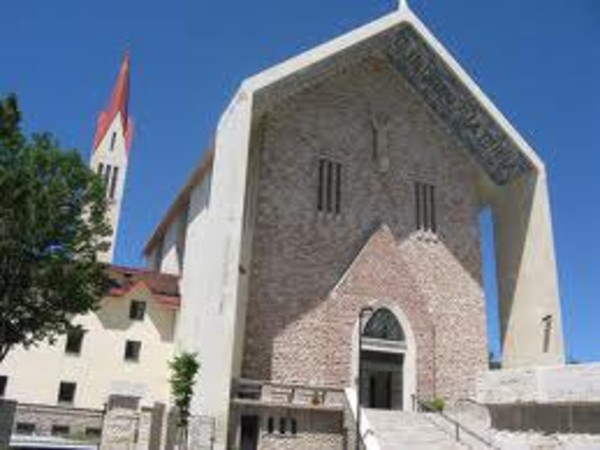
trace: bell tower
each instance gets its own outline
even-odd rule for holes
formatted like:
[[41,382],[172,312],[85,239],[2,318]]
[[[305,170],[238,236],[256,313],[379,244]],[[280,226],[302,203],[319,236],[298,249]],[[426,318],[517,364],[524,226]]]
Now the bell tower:
[[115,248],[128,164],[129,152],[131,146],[133,133],[133,122],[128,113],[129,91],[130,56],[128,51],[124,57],[108,108],[100,112],[98,119],[90,162],[90,167],[102,177],[106,185],[106,193],[108,201],[108,215],[113,234],[110,239],[110,247],[108,251],[98,256],[100,260],[108,263],[112,263]]

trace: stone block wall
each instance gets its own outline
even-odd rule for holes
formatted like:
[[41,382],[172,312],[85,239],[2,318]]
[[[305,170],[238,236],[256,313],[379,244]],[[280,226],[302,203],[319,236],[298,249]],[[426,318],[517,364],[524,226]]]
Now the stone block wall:
[[56,405],[24,404],[22,403],[17,406],[14,431],[19,423],[33,424],[35,427],[33,434],[40,436],[51,436],[53,426],[68,427],[69,431],[66,437],[78,440],[96,441],[100,438],[98,434],[102,428],[103,422],[103,412],[100,410],[75,408],[64,405]]
[[[484,295],[481,280],[480,203],[476,184],[477,170],[461,147],[400,76],[378,58],[369,58],[350,68],[331,75],[330,79],[301,92],[266,115],[264,138],[260,151],[256,214],[242,375],[247,378],[342,387],[352,385],[352,335],[361,306],[375,302],[398,306],[407,316],[416,335],[419,372],[418,391],[426,396],[435,394],[452,399],[473,394],[473,375],[487,368],[487,342]],[[317,211],[319,158],[328,158],[342,165],[340,215]],[[377,246],[379,253],[393,266],[383,267],[374,259],[370,270],[362,269],[358,280],[336,290],[361,250],[382,225],[388,226],[393,240]],[[416,230],[414,185],[417,181],[435,185],[437,234]],[[389,170],[382,172],[374,153],[373,114],[388,118],[388,131],[385,136],[389,153]]]
[[[316,450],[326,449],[335,450],[344,450],[345,436],[343,430],[343,413],[337,413],[305,410],[303,411],[280,411],[278,415],[276,411],[267,412],[263,416],[267,421],[270,416],[275,420],[275,431],[270,433],[263,427],[259,442],[259,450],[291,450],[295,449]],[[279,421],[282,417],[287,420],[295,419],[297,424],[297,432],[292,434],[288,424],[285,434],[278,431]]]

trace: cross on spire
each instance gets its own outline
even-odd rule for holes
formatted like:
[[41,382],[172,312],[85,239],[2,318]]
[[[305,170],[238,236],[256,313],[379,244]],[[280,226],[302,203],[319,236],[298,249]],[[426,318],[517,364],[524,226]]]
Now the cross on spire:
[[403,9],[408,8],[408,0],[398,0],[398,6],[400,10]]

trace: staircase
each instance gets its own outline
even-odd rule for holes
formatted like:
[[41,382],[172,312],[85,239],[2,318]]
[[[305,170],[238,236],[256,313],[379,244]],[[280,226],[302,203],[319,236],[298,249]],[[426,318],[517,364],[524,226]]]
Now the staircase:
[[433,413],[418,413],[388,410],[365,409],[364,412],[381,450],[401,450],[405,449],[416,450],[454,450],[471,448],[470,446],[456,442],[452,426],[446,423]]

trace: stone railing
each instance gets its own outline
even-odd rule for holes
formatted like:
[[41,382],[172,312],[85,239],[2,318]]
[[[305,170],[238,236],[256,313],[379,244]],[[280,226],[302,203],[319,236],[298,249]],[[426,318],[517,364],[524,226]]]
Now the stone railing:
[[234,381],[232,388],[232,402],[239,404],[251,404],[269,406],[285,406],[298,408],[319,409],[327,409],[341,411],[344,409],[344,393],[343,389],[329,387],[308,385],[300,385],[242,379],[238,379]]

